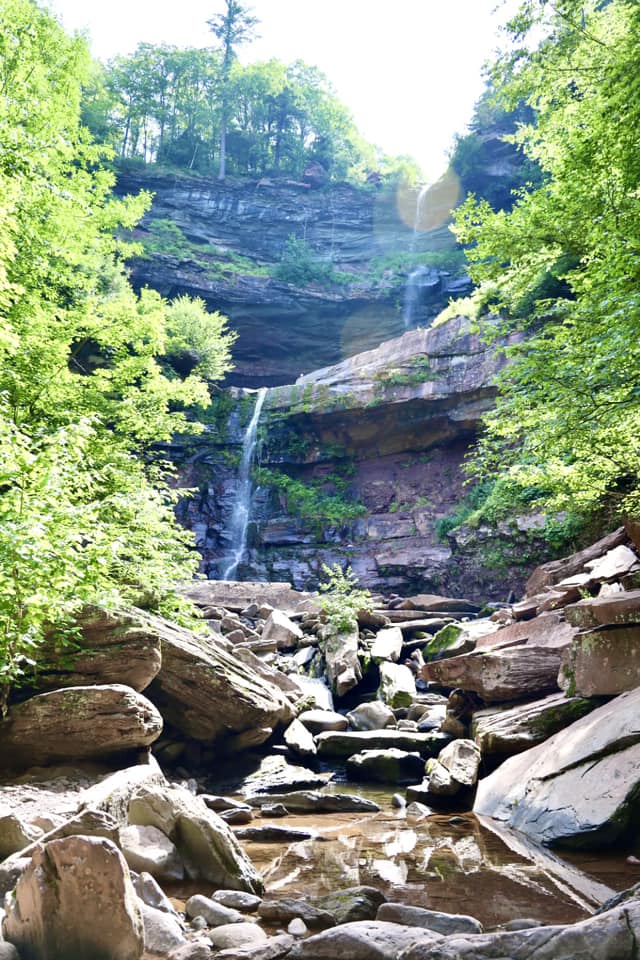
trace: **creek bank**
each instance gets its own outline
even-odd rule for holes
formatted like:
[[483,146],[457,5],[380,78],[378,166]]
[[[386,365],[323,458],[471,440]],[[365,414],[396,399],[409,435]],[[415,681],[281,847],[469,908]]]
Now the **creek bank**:
[[[557,682],[570,675],[574,646],[594,629],[612,635],[640,629],[640,599],[635,581],[640,565],[635,548],[622,529],[591,548],[589,555],[531,576],[529,596],[483,617],[474,602],[432,594],[377,600],[377,606],[349,631],[351,678],[346,684],[342,650],[312,596],[297,593],[286,584],[199,583],[188,589],[202,609],[208,632],[199,636],[135,610],[102,620],[105,631],[133,630],[159,669],[141,693],[120,685],[130,698],[143,697],[166,725],[135,743],[146,762],[110,773],[104,768],[57,769],[59,742],[76,721],[59,711],[57,736],[39,743],[41,770],[13,774],[0,794],[13,839],[0,866],[0,883],[8,893],[3,931],[25,960],[66,957],[185,956],[213,950],[226,957],[331,957],[347,946],[363,959],[464,956],[524,956],[534,948],[546,956],[633,957],[633,938],[639,936],[637,897],[590,917],[614,892],[539,845],[618,846],[622,856],[635,851],[630,827],[639,813],[637,703],[640,678],[631,668],[621,676],[627,690],[609,693],[610,674],[597,665],[598,650],[605,663],[609,649],[591,644],[592,669],[567,692]],[[99,702],[104,683],[40,693],[11,705],[0,735],[44,698]],[[123,934],[102,943],[93,923],[74,925],[66,941],[56,917],[109,911],[113,899]],[[555,688],[541,701],[532,699],[529,667],[532,651],[549,651],[557,659]],[[367,782],[388,784],[387,800],[374,804],[340,784],[346,766]],[[520,931],[499,929],[515,917],[499,910],[516,902],[511,877],[524,893],[518,913],[529,920]],[[467,908],[451,913],[448,878],[463,875]],[[503,721],[500,749],[486,732],[487,713]],[[388,796],[398,781],[407,783],[406,802],[392,808]],[[190,886],[190,898],[173,897],[168,872]],[[73,883],[80,860],[93,878],[81,893]],[[485,659],[490,666],[481,686],[474,671],[459,665]],[[402,704],[387,678],[402,669]],[[119,767],[120,755],[111,749],[93,758]],[[489,875],[496,886],[496,904],[484,905]],[[222,815],[241,815],[246,826],[230,827]],[[510,867],[490,867],[499,847]],[[505,678],[519,703],[503,701]],[[487,777],[481,775],[507,753],[514,754]],[[468,812],[479,775],[475,817]],[[582,598],[576,601],[571,586],[580,577]],[[41,878],[49,873],[57,880],[40,890]],[[105,670],[104,651],[119,645],[96,645]],[[149,746],[171,779],[146,754]],[[450,638],[464,636],[465,654]],[[24,768],[26,757],[11,758],[12,765]],[[632,857],[624,877],[634,880]],[[90,658],[89,640],[79,658]],[[55,910],[43,894],[56,896]]]

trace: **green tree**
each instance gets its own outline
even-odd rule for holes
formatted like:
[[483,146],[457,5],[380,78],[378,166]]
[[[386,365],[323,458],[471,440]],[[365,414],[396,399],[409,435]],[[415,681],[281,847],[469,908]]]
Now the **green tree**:
[[[80,123],[80,89],[92,74],[84,40],[68,37],[51,16],[31,0],[0,0],[0,248],[0,703],[4,710],[8,688],[30,670],[47,625],[63,627],[84,603],[132,600],[176,605],[173,583],[193,571],[196,559],[189,536],[175,525],[169,479],[153,456],[153,443],[169,440],[175,430],[188,430],[186,407],[209,402],[206,384],[196,375],[167,378],[160,361],[177,335],[186,337],[182,303],[169,307],[158,294],[146,290],[138,299],[127,282],[114,233],[117,227],[131,228],[148,203],[148,196],[118,202],[110,196],[114,178],[100,166],[101,155]],[[216,317],[209,327],[211,353],[218,351],[218,375],[228,366],[228,338]]]
[[[508,349],[512,362],[501,379],[501,394],[479,450],[478,469],[501,475],[501,496],[586,513],[611,500],[622,510],[640,510],[640,380],[640,297],[637,290],[640,277],[640,78],[639,68],[640,6],[628,0],[580,0],[532,1],[523,4],[510,26],[516,45],[496,64],[493,81],[507,109],[523,99],[537,112],[537,126],[522,126],[517,138],[530,158],[541,166],[545,180],[537,190],[521,194],[510,213],[492,211],[487,203],[470,200],[457,213],[457,238],[470,245],[471,272],[486,300],[502,311],[502,320],[492,316],[481,323],[484,334],[490,338],[523,330],[525,339]],[[551,278],[562,282],[564,291],[550,299],[542,293]],[[537,47],[530,42],[533,30],[544,37]]]
[[221,91],[220,95],[221,107],[220,140],[219,167],[218,179],[224,180],[226,175],[226,144],[227,130],[230,114],[230,83],[231,69],[236,57],[236,48],[253,37],[258,20],[250,14],[249,9],[237,0],[225,0],[226,8],[225,12],[214,16],[207,23],[213,33],[221,44],[222,60],[220,79]]

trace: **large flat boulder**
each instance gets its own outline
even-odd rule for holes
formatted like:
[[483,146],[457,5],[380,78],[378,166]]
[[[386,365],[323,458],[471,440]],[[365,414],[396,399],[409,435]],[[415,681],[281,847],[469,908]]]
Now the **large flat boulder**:
[[161,633],[162,668],[148,690],[148,695],[161,711],[166,720],[190,737],[203,742],[217,741],[244,732],[263,731],[262,740],[268,736],[270,729],[292,721],[294,713],[291,703],[279,687],[266,679],[264,667],[261,676],[250,666],[228,650],[220,637],[198,635],[159,618],[149,616],[148,621]]
[[473,713],[471,736],[480,749],[483,757],[506,757],[516,755],[542,742],[601,705],[601,700],[578,697],[568,697],[563,693],[553,693],[541,699],[513,706],[484,708]]
[[9,768],[23,768],[69,760],[81,760],[103,757],[150,745],[159,735],[162,729],[162,718],[155,706],[141,694],[122,684],[70,687],[41,694],[10,708],[7,717],[0,722],[0,755],[3,765]]
[[295,612],[301,603],[309,604],[314,595],[294,590],[289,582],[256,582],[246,581],[242,582],[203,580],[198,580],[183,584],[182,592],[199,607],[218,606],[233,611],[240,612],[253,603],[259,605],[268,604],[289,614]]
[[349,960],[397,960],[399,951],[418,942],[424,945],[433,945],[441,939],[440,935],[418,927],[379,920],[381,921],[358,921],[342,924],[306,939],[295,945],[288,956],[293,960],[336,960],[336,958],[349,958]]
[[362,673],[358,656],[359,638],[357,623],[354,619],[351,629],[338,631],[328,625],[324,628],[320,641],[320,648],[324,656],[326,664],[326,671],[333,693],[339,697],[343,696],[357,685],[362,677]]
[[543,843],[595,848],[609,844],[624,834],[640,813],[640,727],[638,723],[640,704],[640,687],[618,697],[556,734],[544,743],[507,760],[493,773],[479,783],[474,812],[497,819]]
[[576,627],[585,628],[596,628],[600,626],[618,624],[616,625],[636,624],[640,623],[640,589],[622,592],[607,596],[587,598],[566,607],[565,614],[567,621]]
[[205,879],[223,889],[245,890],[250,893],[259,893],[262,889],[261,878],[226,823],[199,798],[194,796],[184,789],[175,787],[143,787],[134,795],[129,804],[129,821],[132,825],[156,827],[175,844],[188,876],[194,879]]
[[518,646],[496,649],[476,650],[468,654],[424,664],[421,671],[423,679],[437,682],[445,686],[475,692],[487,703],[503,702],[558,691],[557,675],[562,661],[562,648],[524,644]]
[[18,881],[14,896],[7,899],[7,914],[4,921],[4,936],[19,949],[21,960],[140,960],[144,949],[144,929],[141,913],[125,860],[114,843],[106,839],[83,836],[72,836],[50,842],[36,849],[31,862]]
[[620,527],[605,537],[583,550],[564,558],[546,563],[536,568],[528,580],[526,586],[526,596],[531,597],[569,577],[584,571],[586,564],[604,556],[607,552],[628,541],[628,536],[624,527]]
[[630,626],[602,628],[578,634],[564,655],[558,680],[560,687],[569,693],[586,697],[616,695],[640,686],[640,624]]
[[422,733],[390,729],[353,732],[326,732],[319,735],[316,740],[320,756],[349,757],[364,750],[381,750],[395,748],[409,752],[417,752],[425,758],[435,756],[450,739],[445,735],[434,733]]
[[140,692],[149,685],[160,669],[161,657],[159,633],[141,616],[132,611],[121,610],[109,611],[90,605],[84,609],[77,619],[78,634],[73,637],[73,647],[60,646],[58,637],[52,633],[39,650],[35,687],[42,690],[84,685],[122,683]]

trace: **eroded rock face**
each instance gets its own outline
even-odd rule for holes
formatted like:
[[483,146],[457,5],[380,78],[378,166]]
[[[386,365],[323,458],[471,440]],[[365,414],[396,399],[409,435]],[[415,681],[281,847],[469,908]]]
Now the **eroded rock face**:
[[293,708],[281,690],[228,651],[216,637],[199,636],[153,616],[149,621],[161,632],[162,668],[147,693],[166,719],[188,736],[204,742],[210,742],[246,732],[263,731],[261,742],[268,737],[271,729],[293,719]]
[[36,696],[11,708],[8,715],[0,724],[0,755],[6,767],[25,767],[67,760],[98,758],[149,745],[157,738],[162,729],[162,717],[152,703],[140,694],[122,684],[64,688]]
[[144,950],[144,928],[140,910],[125,861],[115,844],[106,839],[82,836],[73,836],[53,841],[37,849],[30,865],[18,881],[14,897],[8,901],[8,911],[4,923],[5,937],[18,947],[22,960],[139,960]]
[[474,812],[501,820],[543,843],[597,848],[614,841],[623,834],[640,811],[640,731],[637,720],[640,703],[640,688],[618,697],[584,717],[538,746],[508,760],[492,774],[479,783]]

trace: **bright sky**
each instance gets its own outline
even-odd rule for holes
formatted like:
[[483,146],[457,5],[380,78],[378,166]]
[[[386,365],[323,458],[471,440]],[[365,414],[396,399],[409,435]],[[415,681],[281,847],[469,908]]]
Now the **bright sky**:
[[[340,99],[349,107],[363,136],[391,154],[410,154],[418,160],[429,180],[436,180],[446,167],[446,154],[456,132],[463,132],[482,87],[482,66],[501,42],[499,27],[515,4],[513,0],[368,0],[247,0],[247,4],[260,21],[259,38],[241,50],[240,58],[244,63],[273,57],[288,62],[299,58],[320,68],[331,80]],[[94,55],[102,59],[132,52],[139,42],[165,42],[181,46],[207,46],[213,39],[206,26],[207,19],[225,8],[222,0],[49,0],[50,5],[68,30],[86,30],[90,36]]]

